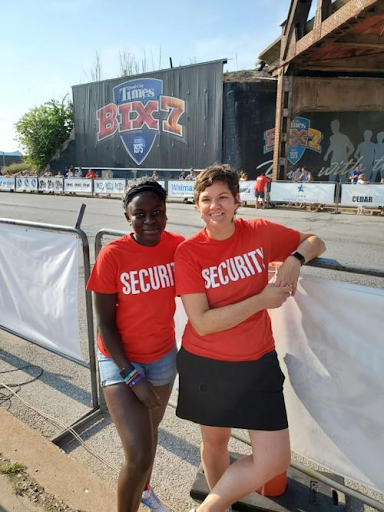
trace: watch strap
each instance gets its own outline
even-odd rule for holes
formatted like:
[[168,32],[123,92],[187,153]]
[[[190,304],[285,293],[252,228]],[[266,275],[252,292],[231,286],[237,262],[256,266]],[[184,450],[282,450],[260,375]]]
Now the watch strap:
[[299,260],[301,264],[301,266],[305,264],[305,257],[300,253],[296,251],[291,254],[291,256],[292,256]]

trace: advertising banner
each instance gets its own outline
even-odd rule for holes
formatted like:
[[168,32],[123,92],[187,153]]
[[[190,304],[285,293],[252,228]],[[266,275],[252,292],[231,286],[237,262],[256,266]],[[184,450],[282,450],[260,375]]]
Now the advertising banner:
[[15,190],[15,178],[9,177],[1,177],[0,175],[0,190],[10,191],[11,190]]
[[384,474],[382,470],[384,447],[384,357],[383,344],[378,342],[378,333],[383,332],[384,290],[308,276],[300,280],[296,296],[289,299],[281,308],[270,311],[274,335],[281,365],[286,378],[284,389],[290,428],[292,449],[300,455],[340,475],[382,492],[384,491]]
[[38,178],[36,177],[17,177],[16,180],[16,191],[20,192],[27,191],[25,192],[37,191],[38,189]]
[[84,361],[80,348],[78,321],[78,240],[76,236],[62,233],[34,230],[19,226],[0,224],[0,326],[9,330],[26,339],[60,354],[65,355],[79,361]]
[[189,198],[193,197],[194,191],[194,181],[181,180],[175,181],[172,180],[168,182],[168,197],[171,198],[187,197]]
[[40,178],[38,179],[39,187],[39,191],[48,192],[62,193],[63,191],[63,183],[64,179],[62,178],[51,177],[49,178]]
[[73,178],[69,178],[64,180],[64,192],[83,193],[92,193],[92,182],[95,180],[89,179]]
[[98,166],[108,168],[130,168],[134,167],[174,169],[179,168],[204,168],[213,162],[222,160],[222,126],[223,84],[222,80],[223,60],[180,67],[133,76],[73,86],[74,116],[76,139],[76,160],[80,166],[89,167],[98,161]]
[[255,181],[239,181],[240,191],[240,197],[241,201],[255,201],[255,194],[254,189],[255,185]]
[[112,194],[123,195],[125,188],[126,184],[126,180],[121,179],[110,180],[94,180],[94,194]]
[[342,187],[341,200],[340,204],[344,206],[352,206],[363,205],[369,208],[374,208],[384,206],[384,184],[373,185],[347,184],[343,184]]
[[280,202],[297,203],[309,203],[334,204],[335,200],[334,196],[335,192],[335,184],[301,183],[290,183],[272,182],[271,187],[271,201]]

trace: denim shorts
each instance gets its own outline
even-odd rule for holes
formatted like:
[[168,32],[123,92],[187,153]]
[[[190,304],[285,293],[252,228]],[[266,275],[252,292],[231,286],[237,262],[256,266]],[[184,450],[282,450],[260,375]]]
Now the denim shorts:
[[[162,386],[173,382],[176,376],[176,363],[177,347],[160,359],[149,363],[137,362],[131,362],[131,364],[155,386]],[[120,369],[112,359],[98,351],[98,361],[101,386],[104,387],[119,383],[123,383],[124,381],[120,374]]]

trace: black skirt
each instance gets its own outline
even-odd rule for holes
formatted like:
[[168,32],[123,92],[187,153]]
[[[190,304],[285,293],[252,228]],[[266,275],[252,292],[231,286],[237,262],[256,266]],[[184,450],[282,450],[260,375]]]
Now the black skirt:
[[179,374],[179,387],[178,404],[176,412],[178,417],[203,425],[209,426],[241,428],[251,430],[273,431],[282,430],[288,427],[286,411],[283,393],[283,385],[285,378],[280,368],[276,352],[272,351],[255,361],[228,362],[211,359],[192,354],[181,348],[177,358],[177,367]]

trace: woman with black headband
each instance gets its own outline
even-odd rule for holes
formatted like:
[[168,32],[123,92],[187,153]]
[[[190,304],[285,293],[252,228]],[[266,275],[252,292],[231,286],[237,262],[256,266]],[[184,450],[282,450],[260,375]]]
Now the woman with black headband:
[[95,292],[95,302],[99,331],[98,341],[100,378],[107,406],[121,439],[125,454],[125,462],[121,469],[118,482],[118,512],[136,512],[141,502],[157,512],[168,512],[167,508],[163,505],[149,484],[156,450],[158,426],[163,417],[176,373],[175,363],[176,353],[173,315],[175,310],[174,254],[177,247],[183,240],[182,236],[165,231],[166,223],[166,192],[157,181],[145,178],[133,182],[126,191],[123,200],[125,215],[132,228],[132,232],[110,243],[100,251],[88,283],[88,289]]

